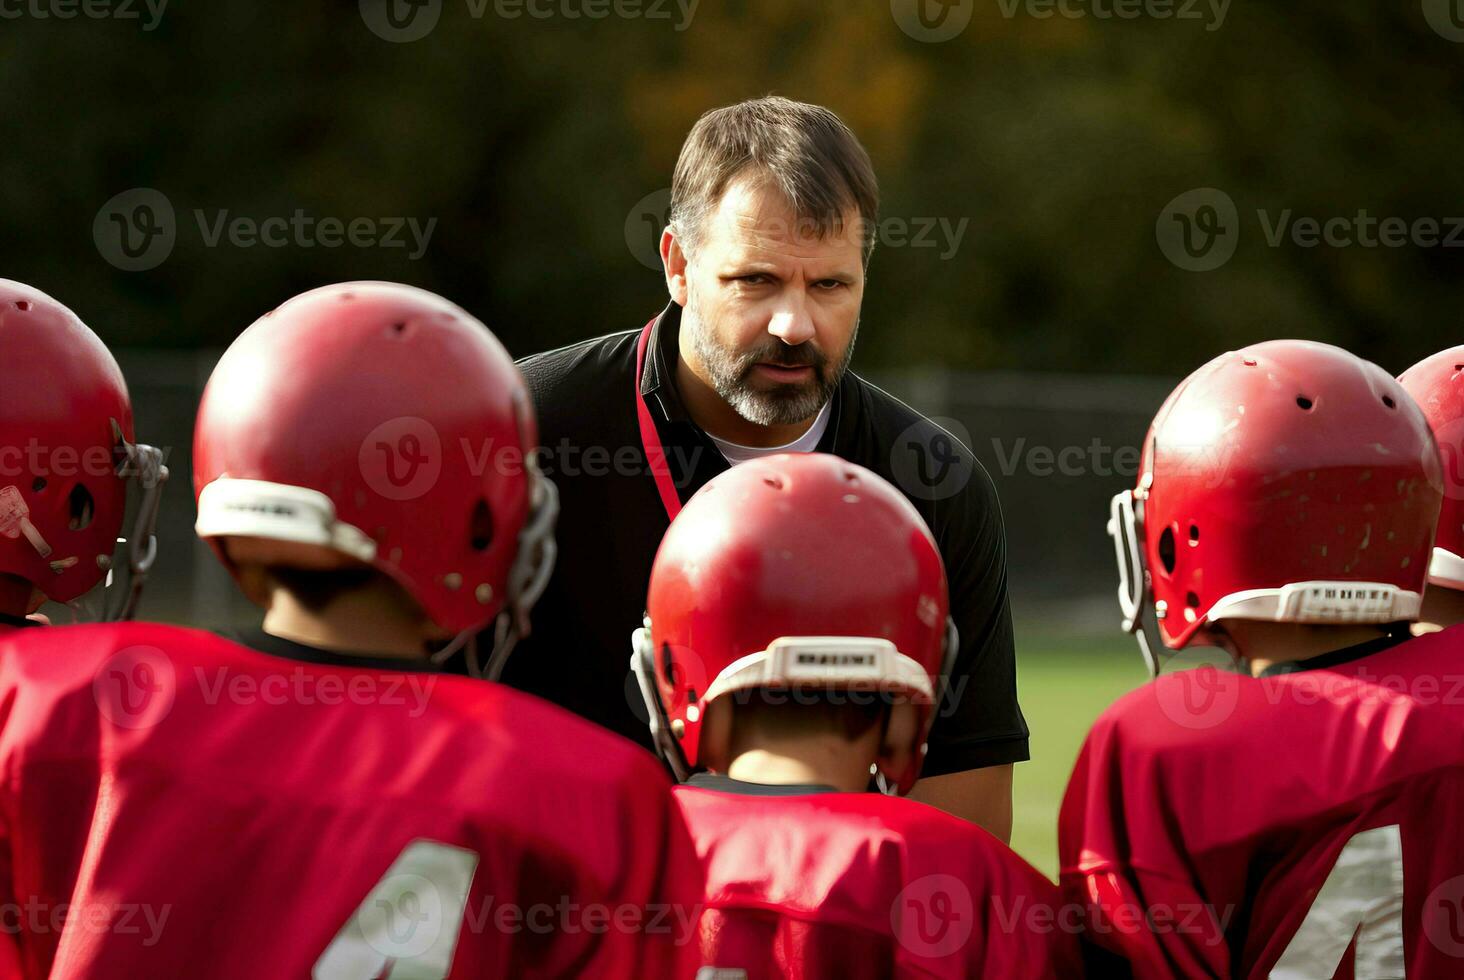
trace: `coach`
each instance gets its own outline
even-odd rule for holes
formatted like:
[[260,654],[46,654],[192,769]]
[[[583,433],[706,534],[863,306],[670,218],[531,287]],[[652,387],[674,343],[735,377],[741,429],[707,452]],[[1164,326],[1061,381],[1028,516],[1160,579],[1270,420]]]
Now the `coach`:
[[[912,796],[978,822],[1005,840],[1011,835],[1011,764],[1028,758],[1028,731],[1017,701],[1002,519],[993,484],[965,447],[904,404],[847,370],[858,328],[866,271],[878,222],[878,188],[869,157],[841,120],[825,108],[769,97],[710,112],[698,122],[686,141],[674,174],[670,220],[660,245],[671,303],[651,324],[527,358],[519,363],[538,405],[543,466],[560,489],[559,562],[549,589],[535,608],[533,634],[510,659],[503,679],[649,745],[643,710],[628,671],[629,637],[641,621],[652,560],[671,517],[697,489],[734,464],[777,451],[828,451],[870,468],[900,486],[930,525],[944,555],[961,643],[947,695],[937,714],[925,770]],[[873,567],[849,569],[849,575],[880,575]]]

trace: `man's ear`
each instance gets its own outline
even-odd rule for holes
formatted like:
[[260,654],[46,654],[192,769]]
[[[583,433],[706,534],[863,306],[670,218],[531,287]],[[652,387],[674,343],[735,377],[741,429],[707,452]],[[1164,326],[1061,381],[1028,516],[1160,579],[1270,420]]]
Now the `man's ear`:
[[901,773],[912,763],[918,747],[914,742],[918,733],[919,714],[915,705],[907,701],[901,701],[890,705],[888,723],[885,727],[878,760],[879,769],[887,773]]
[[669,226],[663,232],[660,244],[660,250],[669,294],[673,302],[682,307],[686,306],[688,295],[687,274],[688,258],[679,240]]

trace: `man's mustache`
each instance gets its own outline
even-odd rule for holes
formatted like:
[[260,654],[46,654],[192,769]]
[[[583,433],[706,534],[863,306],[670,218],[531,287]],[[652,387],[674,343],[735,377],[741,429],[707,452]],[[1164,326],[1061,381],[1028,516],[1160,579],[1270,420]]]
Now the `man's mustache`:
[[787,368],[812,367],[821,376],[827,364],[827,356],[810,344],[791,345],[778,341],[744,355],[742,359],[742,374],[748,374],[756,364],[770,364]]

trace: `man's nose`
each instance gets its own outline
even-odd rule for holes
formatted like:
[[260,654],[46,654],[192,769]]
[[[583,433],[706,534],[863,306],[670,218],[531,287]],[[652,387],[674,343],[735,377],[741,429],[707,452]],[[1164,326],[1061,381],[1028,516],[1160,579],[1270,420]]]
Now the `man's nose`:
[[797,298],[780,305],[769,323],[768,332],[790,346],[797,346],[813,338],[816,332],[813,320],[801,298]]

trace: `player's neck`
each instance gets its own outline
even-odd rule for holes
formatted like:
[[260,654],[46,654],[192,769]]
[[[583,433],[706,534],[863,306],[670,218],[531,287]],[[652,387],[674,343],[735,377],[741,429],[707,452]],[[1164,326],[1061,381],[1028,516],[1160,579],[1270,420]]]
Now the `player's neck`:
[[731,778],[770,785],[811,784],[830,786],[844,792],[861,792],[868,789],[872,759],[850,743],[835,736],[825,739],[803,739],[794,744],[775,745],[744,751],[731,761],[727,773]]
[[1439,631],[1464,621],[1464,591],[1431,584],[1425,591],[1419,621],[1415,626],[1413,632],[1417,635]]
[[327,651],[406,660],[421,660],[427,656],[421,620],[404,615],[400,609],[368,589],[341,595],[323,610],[313,610],[303,605],[284,588],[274,588],[262,628],[270,635]]
[[1302,661],[1386,636],[1386,630],[1380,626],[1368,625],[1331,626],[1239,620],[1226,620],[1224,624],[1225,646],[1246,665],[1252,675],[1257,676],[1276,664]]
[[680,339],[682,347],[676,366],[676,386],[688,413],[700,429],[724,441],[747,447],[769,448],[788,445],[807,433],[818,417],[818,412],[802,421],[788,425],[760,425],[744,418],[718,393],[710,380],[704,376],[705,372],[695,367],[696,355],[690,348],[691,343],[684,330]]
[[25,618],[32,610],[34,588],[29,581],[8,574],[0,574],[0,614],[17,619]]

